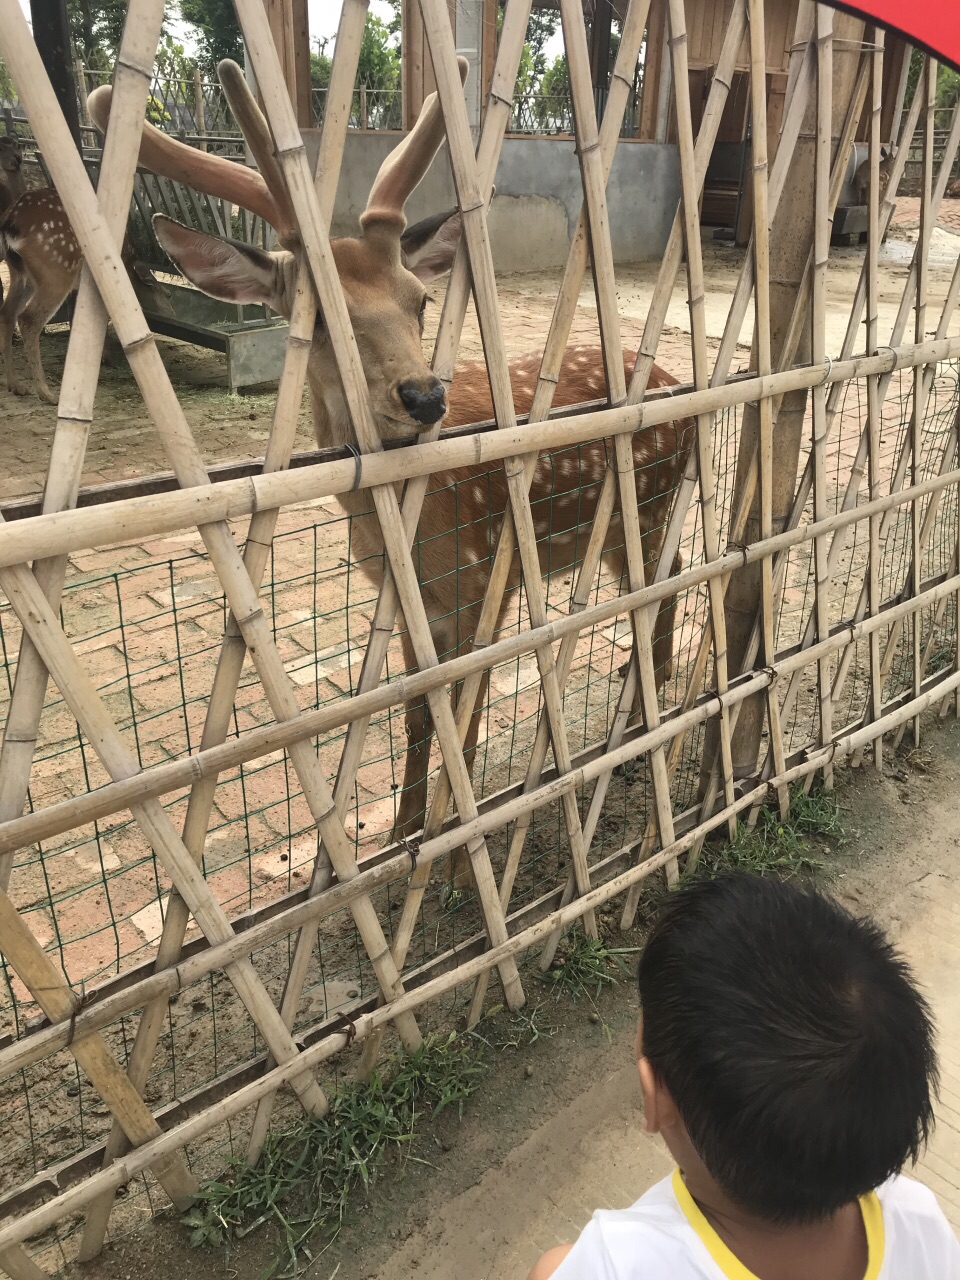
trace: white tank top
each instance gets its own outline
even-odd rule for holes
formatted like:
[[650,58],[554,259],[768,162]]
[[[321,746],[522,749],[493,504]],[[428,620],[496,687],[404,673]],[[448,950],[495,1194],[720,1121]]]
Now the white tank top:
[[[628,1210],[596,1212],[569,1254],[554,1273],[552,1280],[757,1280],[726,1246],[696,1205],[678,1171],[652,1188]],[[914,1181],[900,1175],[860,1201],[868,1243],[868,1265],[864,1280],[960,1280],[960,1245],[931,1191]]]

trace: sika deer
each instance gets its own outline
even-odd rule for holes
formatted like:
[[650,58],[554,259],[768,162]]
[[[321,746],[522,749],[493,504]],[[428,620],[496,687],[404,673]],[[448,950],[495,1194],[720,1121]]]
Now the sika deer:
[[[14,330],[18,324],[33,377],[33,388],[44,402],[57,404],[57,398],[45,379],[40,353],[40,337],[47,323],[79,284],[83,257],[57,191],[48,187],[24,193],[0,217],[0,258],[6,259],[10,273],[10,290],[0,309],[0,334],[8,391],[18,395],[29,395],[31,388],[15,379],[12,346]],[[168,297],[151,272],[139,264],[129,239],[123,241],[123,261],[143,307],[166,314],[173,314]]]
[[[0,216],[26,191],[22,168],[23,155],[17,135],[0,134]],[[4,298],[3,284],[0,280],[0,305]]]
[[23,155],[18,138],[14,135],[0,135],[0,214],[8,208],[26,191],[26,187],[22,170]]
[[[406,228],[403,207],[431,164],[445,133],[435,94],[426,101],[415,127],[383,163],[360,219],[361,237],[333,240],[332,250],[346,298],[379,431],[386,440],[444,420],[455,426],[493,417],[488,381],[483,364],[458,365],[449,401],[420,349],[427,284],[450,269],[462,228],[457,210]],[[223,88],[266,180],[251,169],[187,147],[145,125],[140,157],[143,166],[258,213],[277,229],[282,248],[274,253],[196,233],[159,214],[153,220],[159,242],[188,278],[210,296],[236,303],[265,303],[284,316],[290,313],[298,267],[296,225],[266,126],[237,66],[227,61],[218,67]],[[468,466],[433,476],[424,504],[413,555],[438,656],[460,654],[472,645],[507,495],[503,467]],[[569,569],[583,549],[608,463],[603,440],[543,456],[536,467],[531,496],[543,574]],[[664,526],[692,439],[691,423],[686,421],[638,431],[633,442],[645,561],[649,567],[657,562]],[[356,444],[328,337],[321,318],[317,321],[308,370],[317,440],[321,447]],[[422,826],[427,794],[427,770],[432,730],[424,701],[405,707],[408,744],[395,835],[411,835]],[[363,571],[377,587],[381,582],[383,541],[370,496],[364,491],[339,496],[351,518],[353,546]],[[605,394],[602,360],[597,350],[577,347],[567,351],[554,402],[560,407],[600,398]],[[659,612],[653,641],[659,683],[671,674],[675,599],[667,599]],[[531,355],[511,361],[510,373],[518,414],[530,408],[540,357]],[[604,554],[615,575],[622,569],[621,533],[615,519]],[[102,129],[106,129],[110,90],[105,86],[90,97],[90,108]],[[483,687],[465,746],[470,767],[487,687]],[[655,366],[649,381],[654,388],[675,383],[675,379]],[[519,566],[515,562],[501,619],[520,583]],[[404,634],[406,665],[416,667],[413,651]],[[633,353],[625,353],[625,366],[632,371]]]

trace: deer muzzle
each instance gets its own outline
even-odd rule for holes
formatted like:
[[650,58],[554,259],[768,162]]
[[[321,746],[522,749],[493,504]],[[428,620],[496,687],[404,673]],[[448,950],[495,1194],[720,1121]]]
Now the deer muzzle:
[[437,379],[401,382],[396,389],[404,408],[413,420],[423,425],[433,425],[443,417],[447,408],[444,387]]

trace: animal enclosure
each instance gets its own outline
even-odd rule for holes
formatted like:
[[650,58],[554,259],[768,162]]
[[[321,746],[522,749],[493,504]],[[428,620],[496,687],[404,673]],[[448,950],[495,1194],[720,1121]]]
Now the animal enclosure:
[[[0,1266],[15,1280],[37,1277],[170,1203],[184,1209],[231,1152],[255,1161],[277,1116],[321,1113],[343,1077],[371,1071],[388,1041],[410,1050],[430,1029],[524,1003],[536,965],[548,968],[564,929],[596,936],[598,909],[612,902],[629,929],[649,878],[670,884],[695,865],[704,841],[831,777],[838,760],[881,761],[926,710],[954,708],[959,694],[960,264],[934,300],[930,263],[936,218],[960,144],[960,111],[934,146],[936,65],[928,58],[891,137],[883,137],[884,34],[823,6],[798,6],[779,128],[769,131],[763,0],[734,0],[695,131],[683,0],[630,0],[598,121],[581,3],[560,0],[584,200],[562,281],[532,354],[507,341],[486,220],[532,4],[506,0],[482,125],[472,137],[447,4],[418,0],[438,93],[374,184],[360,248],[330,246],[329,225],[351,111],[366,0],[344,0],[316,172],[311,172],[262,3],[235,0],[262,100],[265,125],[232,79],[263,179],[230,160],[193,173],[210,199],[243,185],[253,214],[274,220],[284,259],[242,253],[286,307],[291,334],[264,455],[208,470],[119,258],[164,4],[137,0],[129,6],[96,194],[60,114],[19,5],[3,0],[0,48],[86,259],[64,367],[43,507],[9,505],[0,524],[0,1119],[6,1139],[0,1186]],[[665,40],[682,196],[643,325],[634,337],[621,317],[605,190],[645,40],[657,29]],[[719,339],[708,337],[699,198],[735,74],[750,86],[753,234]],[[161,440],[172,474],[89,489],[82,484],[108,314],[142,397],[130,417]],[[423,368],[411,353],[385,409],[383,371],[408,328],[418,348],[424,265],[450,217],[400,240],[403,201],[445,138],[459,201]],[[827,319],[830,225],[856,140],[869,139],[869,232],[842,339]],[[897,306],[880,314],[884,238],[916,130],[924,136],[920,226]],[[241,263],[169,226],[163,242],[204,288],[234,290]],[[390,285],[364,313],[350,259],[381,238]],[[291,459],[307,380],[320,434],[318,453]],[[674,287],[688,299],[689,332],[663,336]],[[401,811],[417,753],[427,774],[426,803]],[[466,334],[486,362],[457,363]],[[591,337],[577,302],[591,288]],[[899,142],[881,190],[881,153]]]

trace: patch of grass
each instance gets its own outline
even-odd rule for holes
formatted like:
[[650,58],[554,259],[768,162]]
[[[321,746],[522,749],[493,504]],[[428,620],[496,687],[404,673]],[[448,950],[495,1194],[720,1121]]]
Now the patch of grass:
[[324,1247],[336,1236],[346,1216],[350,1197],[361,1187],[366,1191],[375,1180],[389,1154],[401,1152],[408,1160],[418,1121],[426,1111],[435,1116],[453,1106],[461,1116],[466,1099],[478,1088],[483,1069],[480,1046],[474,1039],[453,1034],[428,1037],[419,1050],[391,1061],[367,1083],[344,1085],[333,1098],[327,1116],[299,1121],[293,1128],[271,1134],[255,1168],[239,1159],[233,1162],[221,1179],[206,1183],[196,1204],[183,1217],[193,1246],[223,1245],[272,1221],[279,1229],[281,1246],[263,1280],[283,1269],[284,1275],[294,1275],[313,1258],[309,1242],[323,1238]]
[[639,948],[610,948],[600,939],[591,939],[579,931],[572,932],[562,945],[563,949],[551,968],[543,977],[550,985],[553,993],[558,999],[565,995],[575,999],[585,994],[591,1000],[606,988],[615,984],[621,975],[629,974],[629,968],[623,959],[625,955],[638,953]]
[[805,793],[801,783],[791,793],[789,813],[783,819],[775,806],[763,807],[753,828],[740,823],[735,841],[705,846],[697,870],[698,874],[715,875],[734,868],[759,875],[774,873],[784,877],[807,876],[823,870],[824,862],[820,841],[841,842],[845,836],[840,809],[834,792],[821,788]]
[[493,1006],[470,1034],[486,1046],[499,1052],[511,1049],[517,1051],[531,1046],[542,1038],[552,1038],[559,1028],[554,1024],[541,1025],[544,1004],[540,1002],[529,1009],[525,1008],[505,1019],[499,1017],[504,1011],[504,1005]]

